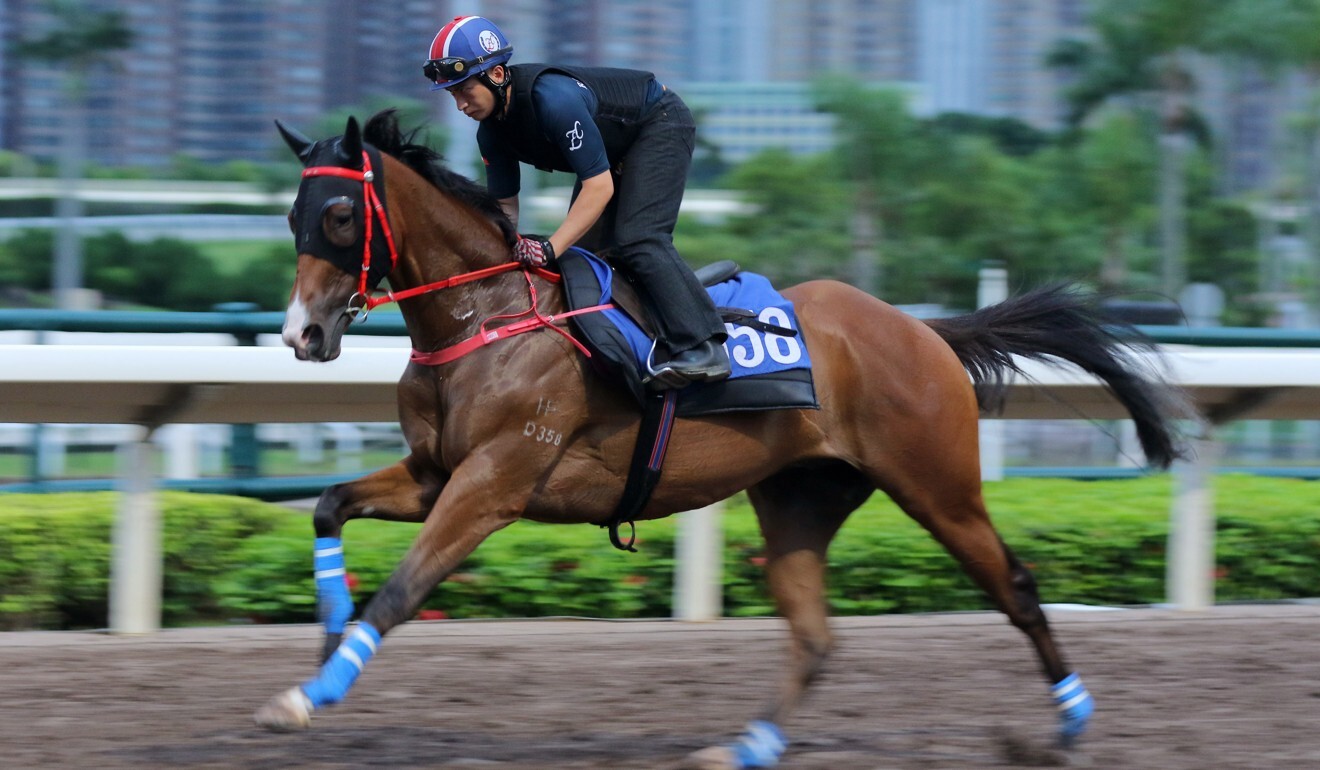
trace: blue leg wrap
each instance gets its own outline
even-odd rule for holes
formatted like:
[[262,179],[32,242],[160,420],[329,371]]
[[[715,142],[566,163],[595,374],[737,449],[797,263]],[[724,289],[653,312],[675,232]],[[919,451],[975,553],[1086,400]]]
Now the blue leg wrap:
[[375,653],[381,640],[381,635],[370,623],[361,622],[345,639],[322,667],[317,677],[303,684],[302,689],[314,708],[337,703],[343,699],[365,665]]
[[1060,737],[1065,744],[1070,744],[1087,729],[1088,722],[1095,709],[1094,699],[1075,672],[1051,687],[1051,692],[1058,706],[1060,717]]
[[746,732],[733,747],[734,755],[740,769],[775,767],[787,746],[785,737],[775,724],[762,720],[755,720],[748,724]]
[[342,544],[340,538],[315,538],[314,571],[318,602],[318,617],[329,634],[342,634],[353,613],[354,606],[346,581],[345,563]]

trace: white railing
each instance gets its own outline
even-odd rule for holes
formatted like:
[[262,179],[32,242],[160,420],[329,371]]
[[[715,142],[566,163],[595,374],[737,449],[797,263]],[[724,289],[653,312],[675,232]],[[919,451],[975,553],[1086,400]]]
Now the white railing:
[[[356,347],[329,364],[299,363],[288,349],[271,347],[41,345],[0,345],[0,423],[64,423],[141,425],[137,437],[125,445],[124,497],[116,523],[111,628],[117,632],[140,633],[156,630],[159,622],[159,518],[154,506],[150,432],[166,424],[352,422],[388,422],[397,419],[396,384],[408,358],[400,348]],[[1198,610],[1211,602],[1213,498],[1205,481],[1214,469],[1213,425],[1236,419],[1320,419],[1320,351],[1312,349],[1169,348],[1159,357],[1171,380],[1187,389],[1207,423],[1197,458],[1178,466],[1179,482],[1171,516],[1169,601],[1176,606]],[[1027,378],[1016,378],[1010,386],[1004,419],[1124,418],[1123,409],[1091,377],[1026,361]],[[709,512],[688,515],[681,529],[684,552],[676,584],[686,588],[677,598],[677,616],[692,619],[719,616],[718,599],[711,601],[710,584],[717,572],[718,549],[711,547],[716,517]]]

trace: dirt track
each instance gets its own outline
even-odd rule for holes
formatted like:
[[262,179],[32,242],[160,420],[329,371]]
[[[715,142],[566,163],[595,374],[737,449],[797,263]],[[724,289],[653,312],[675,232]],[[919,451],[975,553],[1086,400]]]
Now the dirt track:
[[[691,751],[732,738],[770,692],[786,642],[779,621],[751,620],[713,623],[563,621],[414,623],[397,630],[385,643],[345,703],[315,715],[309,732],[271,735],[252,726],[250,714],[270,696],[311,674],[318,640],[315,626],[170,630],[144,639],[81,633],[0,633],[0,767],[177,768],[357,767],[674,768]],[[1153,610],[1106,612],[1051,611],[1063,647],[1098,700],[1098,713],[1083,748],[1069,760],[1047,748],[1054,725],[1053,708],[1025,639],[996,615],[983,613],[839,619],[839,652],[815,691],[786,728],[792,743],[783,768],[985,768],[1047,764],[1157,770],[1320,767],[1320,604],[1221,607],[1199,615]]]

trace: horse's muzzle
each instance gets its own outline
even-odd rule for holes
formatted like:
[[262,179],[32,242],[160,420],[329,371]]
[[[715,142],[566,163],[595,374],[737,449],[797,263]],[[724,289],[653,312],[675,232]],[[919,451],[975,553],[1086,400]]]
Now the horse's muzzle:
[[321,324],[310,324],[304,328],[300,341],[301,345],[294,346],[295,354],[300,360],[309,360],[323,362],[334,360],[338,357],[341,350],[337,336],[332,341]]

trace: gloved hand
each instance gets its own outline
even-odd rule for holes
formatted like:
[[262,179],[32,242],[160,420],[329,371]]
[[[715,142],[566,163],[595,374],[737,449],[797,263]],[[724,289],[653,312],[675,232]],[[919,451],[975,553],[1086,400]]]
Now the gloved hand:
[[548,239],[537,235],[520,236],[514,247],[514,255],[518,262],[527,267],[543,267],[555,258],[553,246]]

